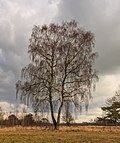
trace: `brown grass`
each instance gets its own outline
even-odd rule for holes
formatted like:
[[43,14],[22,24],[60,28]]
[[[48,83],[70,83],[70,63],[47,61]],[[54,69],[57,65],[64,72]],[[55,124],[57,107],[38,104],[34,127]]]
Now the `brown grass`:
[[120,143],[120,127],[108,127],[90,126],[75,126],[77,127],[70,126],[72,127],[61,126],[59,130],[56,131],[51,128],[47,127],[23,127],[25,128],[18,126],[20,127],[0,128],[0,143]]
[[[59,131],[88,131],[92,132],[90,131],[105,132],[120,132],[120,126],[60,126],[59,129]],[[34,131],[39,130],[37,131],[42,130],[53,130],[53,127],[49,126],[37,127],[33,127],[29,126],[29,127],[16,126],[14,127],[8,127],[0,128],[0,132],[3,131],[24,131],[29,130],[27,131],[36,130]]]
[[89,132],[93,131],[104,132],[102,131],[109,132],[120,132],[120,126],[72,126],[70,127],[64,126],[59,129],[61,130],[67,130],[78,131],[76,130],[81,131],[91,131]]

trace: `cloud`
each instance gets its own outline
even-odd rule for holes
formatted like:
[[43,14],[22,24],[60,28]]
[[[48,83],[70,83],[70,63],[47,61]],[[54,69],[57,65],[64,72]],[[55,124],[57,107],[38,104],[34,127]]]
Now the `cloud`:
[[114,1],[110,0],[101,0],[103,1],[95,0],[74,0],[76,1],[70,0],[62,0],[59,4],[59,8],[58,13],[56,17],[58,21],[75,19],[79,22],[81,26],[88,30],[90,30],[95,34],[96,42],[96,48],[99,53],[99,57],[97,61],[96,66],[99,71],[100,74],[108,74],[119,73],[120,71],[120,47],[119,39],[120,27],[120,21],[119,17],[120,1],[118,0]]
[[5,101],[4,102],[0,102],[0,106],[2,110],[2,112],[10,112],[13,107],[14,107],[14,105],[9,103]]
[[51,2],[47,0],[41,1],[43,0],[35,0],[37,1],[29,0],[11,0],[1,0],[0,3],[0,29],[1,33],[0,38],[0,85],[0,99],[11,102],[16,102],[15,97],[15,85],[16,81],[20,78],[20,74],[21,68],[27,65],[29,61],[29,57],[27,53],[27,49],[31,32],[33,27],[33,25],[39,25],[45,23],[49,23],[53,20],[52,19],[56,13],[57,9],[57,5],[56,2],[49,3]]

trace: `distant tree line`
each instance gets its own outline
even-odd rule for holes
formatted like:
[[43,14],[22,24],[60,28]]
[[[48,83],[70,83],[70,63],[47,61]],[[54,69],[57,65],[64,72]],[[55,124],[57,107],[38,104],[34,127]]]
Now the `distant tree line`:
[[[43,115],[41,115],[43,114],[39,112],[38,114],[38,112],[32,113],[27,113],[27,110],[26,112],[25,107],[22,112],[18,112],[18,110],[16,114],[16,112],[12,113],[5,113],[1,107],[0,108],[0,126],[2,127],[6,127],[21,126],[41,126],[52,125],[51,121],[49,121],[48,117],[47,119],[45,114],[45,116]],[[65,124],[69,126],[70,124],[75,123],[75,121],[72,115],[69,110],[70,107],[69,104],[66,104],[66,106],[64,114],[62,115],[62,119],[64,126]]]
[[5,119],[4,118],[1,113],[0,120],[0,126],[3,127],[5,126],[6,127],[20,126],[18,125],[23,126],[37,126],[46,125],[50,124],[48,119],[43,117],[44,118],[39,119],[39,116],[36,121],[35,116],[34,118],[33,114],[29,113],[24,116],[23,118],[19,118],[14,114],[13,113],[11,114]]

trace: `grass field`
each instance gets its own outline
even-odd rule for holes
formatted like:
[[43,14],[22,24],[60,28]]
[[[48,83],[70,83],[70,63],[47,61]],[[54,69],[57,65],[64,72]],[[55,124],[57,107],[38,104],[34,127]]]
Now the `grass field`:
[[[114,127],[115,130],[105,130],[105,128],[98,128],[96,131],[96,128],[87,127],[81,127],[80,129],[68,128],[65,129],[63,128],[58,131],[44,129],[40,129],[22,128],[10,128],[0,129],[0,143],[120,143],[120,130],[116,130]],[[88,128],[88,130],[86,129]]]

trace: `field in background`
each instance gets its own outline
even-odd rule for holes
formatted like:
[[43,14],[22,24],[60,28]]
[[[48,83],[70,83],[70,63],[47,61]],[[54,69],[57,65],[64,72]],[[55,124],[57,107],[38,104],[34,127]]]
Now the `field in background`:
[[40,128],[31,127],[27,127],[23,128],[24,127],[5,128],[1,128],[0,131],[0,143],[120,143],[120,127],[93,127],[95,126],[89,127],[90,126],[86,127],[85,126],[79,127],[67,127],[63,126],[65,127],[60,127],[60,130],[58,131],[53,130],[46,127]]

